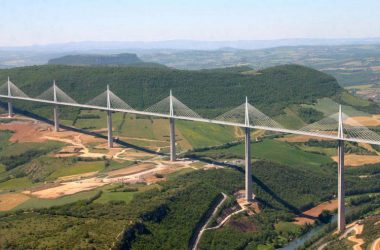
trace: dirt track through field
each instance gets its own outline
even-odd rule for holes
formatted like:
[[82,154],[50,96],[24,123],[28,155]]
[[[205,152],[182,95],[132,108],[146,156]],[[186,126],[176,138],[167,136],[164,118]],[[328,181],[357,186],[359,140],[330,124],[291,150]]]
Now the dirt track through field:
[[353,227],[354,235],[348,237],[347,239],[352,242],[356,243],[353,247],[354,250],[362,250],[361,244],[362,246],[365,243],[363,239],[356,237],[359,235],[363,232],[364,225],[360,225],[356,224]]

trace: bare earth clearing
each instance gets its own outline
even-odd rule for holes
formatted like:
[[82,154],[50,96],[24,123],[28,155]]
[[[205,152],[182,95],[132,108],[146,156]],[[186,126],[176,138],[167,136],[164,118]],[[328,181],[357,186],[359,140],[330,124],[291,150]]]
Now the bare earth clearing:
[[338,207],[337,200],[333,200],[331,201],[325,202],[318,205],[306,211],[301,215],[295,218],[293,223],[296,224],[301,225],[310,224],[314,224],[316,219],[321,214],[323,210],[327,210],[332,211],[336,209]]
[[[95,177],[77,180],[57,183],[56,185],[48,186],[45,188],[41,187],[38,189],[33,189],[22,192],[24,194],[34,196],[44,199],[54,199],[62,196],[71,195],[80,192],[87,191],[112,183],[135,183],[144,182],[148,184],[148,185],[159,181],[165,180],[165,178],[158,178],[155,174],[168,174],[177,171],[181,169],[190,167],[191,161],[186,161],[173,163],[168,161],[159,161],[155,162],[146,162],[112,171],[109,172],[107,177],[103,178]],[[78,175],[61,177],[61,180],[73,179],[74,178],[93,176],[96,172],[95,172]]]
[[362,126],[367,126],[371,127],[376,126],[380,126],[380,115],[373,115],[371,116],[361,116],[351,117],[344,120],[344,122],[345,124],[353,126],[357,126],[359,122]]
[[[378,155],[362,155],[350,154],[346,154],[345,157],[344,161],[345,163],[345,167],[351,166],[352,167],[357,167],[366,164],[372,164],[379,163],[380,161],[380,156]],[[338,157],[336,156],[332,156],[331,158],[336,162],[338,161]]]
[[[0,202],[2,210],[9,210],[33,196],[44,199],[54,199],[62,196],[71,195],[79,192],[92,190],[105,185],[116,182],[130,183],[143,182],[149,184],[164,180],[163,176],[157,174],[165,175],[186,168],[192,168],[193,161],[184,161],[172,162],[163,160],[161,156],[139,151],[129,148],[116,147],[108,150],[105,140],[101,138],[72,131],[62,130],[58,133],[54,132],[52,126],[32,119],[17,116],[11,119],[18,119],[9,123],[0,123],[0,130],[10,130],[14,132],[9,140],[12,142],[32,142],[59,141],[68,144],[53,156],[60,157],[106,158],[112,158],[118,161],[131,160],[140,162],[134,165],[108,172],[106,177],[97,177],[99,172],[90,172],[79,174],[59,177],[55,183],[46,184],[37,188],[32,188],[23,192],[23,194],[9,194],[3,195]],[[89,143],[96,143],[94,149],[103,150],[102,153],[90,151]]]
[[10,210],[29,199],[30,198],[26,195],[18,193],[9,193],[7,194],[0,194],[0,211],[6,211]]
[[373,244],[371,250],[380,250],[380,238],[378,238]]
[[80,192],[85,191],[91,190],[93,189],[107,184],[103,182],[102,181],[102,180],[98,178],[88,178],[90,179],[85,179],[77,181],[67,182],[62,183],[58,186],[40,190],[38,191],[25,191],[22,193],[35,196],[39,198],[48,199],[53,199],[61,197],[61,196],[70,195]]

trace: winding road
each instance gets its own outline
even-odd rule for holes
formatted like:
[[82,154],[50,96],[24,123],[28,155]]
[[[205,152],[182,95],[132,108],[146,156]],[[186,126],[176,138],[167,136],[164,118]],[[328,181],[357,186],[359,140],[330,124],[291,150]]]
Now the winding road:
[[222,193],[223,197],[223,198],[215,208],[212,214],[210,215],[208,219],[202,227],[198,234],[196,238],[196,240],[192,248],[190,249],[195,250],[196,250],[200,240],[203,234],[206,229],[207,226],[212,218],[216,214],[218,210],[225,201],[227,199],[227,195],[224,193]]

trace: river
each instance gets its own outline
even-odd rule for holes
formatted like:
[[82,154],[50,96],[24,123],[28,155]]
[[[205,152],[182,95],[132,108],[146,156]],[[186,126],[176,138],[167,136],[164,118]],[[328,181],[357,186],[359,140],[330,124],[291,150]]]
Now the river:
[[[293,250],[304,245],[305,242],[310,239],[315,235],[322,231],[325,225],[326,224],[320,224],[322,225],[318,225],[306,233],[290,242],[289,243],[289,244],[284,247],[277,249],[280,250]],[[330,223],[334,223],[335,222],[337,218],[336,213],[332,218]]]

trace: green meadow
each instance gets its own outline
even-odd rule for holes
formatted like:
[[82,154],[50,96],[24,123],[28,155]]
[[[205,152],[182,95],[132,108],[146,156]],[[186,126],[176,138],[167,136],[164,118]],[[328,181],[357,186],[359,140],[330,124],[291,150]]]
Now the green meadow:
[[[274,140],[265,139],[259,142],[255,142],[251,144],[251,150],[252,158],[259,159],[263,159],[295,167],[299,166],[303,166],[314,170],[322,164],[330,163],[333,161],[327,156],[322,154],[318,154],[304,151],[295,146],[288,143]],[[244,159],[244,144],[240,144],[231,147],[227,149],[215,149],[202,152],[196,152],[197,155],[209,157],[214,158],[237,158]]]
[[99,172],[105,169],[105,165],[104,161],[88,161],[90,162],[83,161],[79,161],[69,166],[63,166],[57,169],[53,174],[49,176],[49,178],[54,179],[64,176],[67,176],[81,174],[90,172],[94,172],[98,171]]

